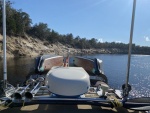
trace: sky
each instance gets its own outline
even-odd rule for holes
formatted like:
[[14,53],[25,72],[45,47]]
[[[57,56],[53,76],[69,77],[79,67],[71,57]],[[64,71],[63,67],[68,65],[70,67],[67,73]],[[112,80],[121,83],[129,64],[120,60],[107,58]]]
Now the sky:
[[[86,39],[96,38],[98,41],[103,42],[109,42],[128,43],[129,41],[130,34],[131,18],[132,14],[133,0],[9,0],[14,3],[13,6],[16,9],[21,9],[25,12],[29,14],[32,21],[33,25],[40,22],[47,23],[49,28],[54,30],[61,34],[65,34],[72,33],[74,37],[79,36],[82,38],[88,38]],[[133,41],[136,45],[145,46],[150,46],[150,0],[137,0],[135,18],[134,28]]]

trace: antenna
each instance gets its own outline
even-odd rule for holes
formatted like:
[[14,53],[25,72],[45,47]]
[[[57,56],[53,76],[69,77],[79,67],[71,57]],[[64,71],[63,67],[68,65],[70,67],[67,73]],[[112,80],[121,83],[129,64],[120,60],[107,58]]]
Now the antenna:
[[134,0],[133,3],[132,17],[131,24],[130,34],[129,47],[128,59],[127,70],[126,83],[123,89],[123,94],[125,98],[128,97],[129,91],[131,90],[131,86],[128,84],[129,80],[130,68],[131,52],[132,48],[132,41],[133,37],[134,23],[135,14],[136,4],[136,0]]
[[5,0],[3,0],[3,69],[4,83],[4,88],[7,88],[7,62],[6,49],[6,9]]

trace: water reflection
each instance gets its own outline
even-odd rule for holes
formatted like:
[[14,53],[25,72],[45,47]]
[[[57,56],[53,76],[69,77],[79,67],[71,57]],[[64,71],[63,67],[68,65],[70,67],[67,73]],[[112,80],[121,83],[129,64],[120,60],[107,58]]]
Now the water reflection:
[[[131,64],[130,73],[129,82],[132,87],[130,94],[131,97],[150,97],[150,56],[148,55],[132,55],[131,60]],[[103,60],[103,65],[104,71],[108,79],[109,85],[114,88],[119,88],[120,90],[123,83],[124,85],[126,77],[127,63],[127,55],[118,55],[100,54],[96,54],[98,55],[94,55],[86,56],[87,57],[96,57]]]
[[[26,76],[29,72],[32,67],[33,69],[34,62],[34,58],[9,58],[7,61],[7,72],[8,80],[11,84],[16,85],[17,83],[21,83],[25,80]],[[3,78],[3,62],[4,61],[0,60],[0,80],[4,79]]]

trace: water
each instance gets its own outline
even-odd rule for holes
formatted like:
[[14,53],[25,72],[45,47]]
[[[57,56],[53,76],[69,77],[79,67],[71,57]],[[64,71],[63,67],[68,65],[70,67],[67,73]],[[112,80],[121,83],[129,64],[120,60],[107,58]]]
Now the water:
[[[132,85],[132,91],[130,92],[130,96],[139,97],[150,97],[150,56],[142,55],[132,55],[131,60],[131,68],[129,82],[130,80],[130,85]],[[127,66],[127,55],[120,55],[102,54],[97,54],[99,55],[95,55],[85,56],[87,57],[91,57],[95,58],[95,57],[103,60],[103,69],[105,73],[108,78],[109,85],[114,88],[121,89],[122,84],[124,84],[125,83]],[[8,59],[7,63],[8,67],[8,80],[11,84],[15,85],[24,81],[26,77],[27,74],[29,73],[30,69],[34,67],[34,58],[17,58],[13,59]],[[2,64],[2,60],[0,60],[0,79],[1,81],[3,77],[2,74],[3,69]]]
[[[34,66],[34,58],[30,58],[31,57],[27,58],[11,58],[7,59],[7,72],[8,70],[7,74],[9,83],[13,84],[14,85],[18,84],[19,82],[19,84],[23,82],[24,82],[24,81],[26,77],[26,76]],[[3,78],[3,68],[2,64],[3,66],[3,62],[4,61],[0,60],[0,80],[4,79]]]
[[[150,97],[150,56],[148,55],[132,55],[131,60],[130,73],[129,82],[132,87],[130,94],[131,97]],[[128,56],[126,55],[113,55],[103,54],[99,54],[97,55],[85,56],[88,57],[95,57],[103,60],[103,68],[106,75],[108,79],[109,84],[111,87],[121,89],[123,83],[124,84],[126,81],[127,63]]]

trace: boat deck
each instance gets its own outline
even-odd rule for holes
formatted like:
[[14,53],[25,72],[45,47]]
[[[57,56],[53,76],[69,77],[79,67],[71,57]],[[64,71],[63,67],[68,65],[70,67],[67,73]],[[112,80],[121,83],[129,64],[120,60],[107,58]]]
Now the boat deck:
[[81,113],[146,113],[143,111],[138,111],[128,110],[124,108],[120,107],[122,108],[115,108],[111,109],[113,108],[102,107],[87,105],[46,105],[48,104],[44,105],[40,105],[38,104],[36,105],[25,106],[23,107],[5,108],[0,106],[0,113],[21,113],[19,112],[27,113],[31,113],[29,112],[36,113],[43,113],[41,112],[48,113],[71,113],[69,112],[74,113],[78,113],[76,112]]

